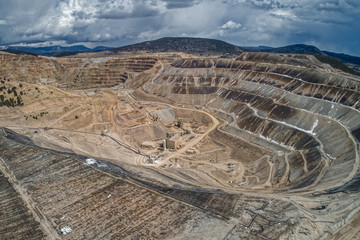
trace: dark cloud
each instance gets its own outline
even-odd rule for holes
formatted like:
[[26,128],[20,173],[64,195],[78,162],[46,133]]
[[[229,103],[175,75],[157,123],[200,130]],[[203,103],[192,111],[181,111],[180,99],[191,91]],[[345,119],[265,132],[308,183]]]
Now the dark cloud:
[[360,6],[359,1],[355,1],[347,0],[349,1],[342,0],[338,0],[340,1],[328,1],[322,2],[318,5],[318,9],[321,10],[329,11],[334,12],[349,12],[347,13],[355,12],[360,9],[357,8]]
[[135,1],[114,1],[110,2],[106,1],[102,3],[96,4],[96,11],[95,18],[100,19],[115,19],[138,18],[142,18],[159,15],[165,10],[165,4],[160,1],[139,0]]
[[360,0],[211,0],[207,1],[195,0],[48,0],[0,0],[0,45],[19,43],[36,43],[43,42],[44,44],[73,43],[81,42],[90,45],[101,45],[118,46],[169,36],[188,36],[217,38],[238,45],[263,45],[278,46],[299,43],[314,44],[321,49],[360,55]]
[[199,3],[201,1],[191,0],[164,0],[168,9],[182,8],[186,8],[194,6],[194,5]]
[[82,11],[74,11],[70,14],[74,17],[75,17],[76,20],[88,20],[93,18],[95,16],[91,13],[87,13]]

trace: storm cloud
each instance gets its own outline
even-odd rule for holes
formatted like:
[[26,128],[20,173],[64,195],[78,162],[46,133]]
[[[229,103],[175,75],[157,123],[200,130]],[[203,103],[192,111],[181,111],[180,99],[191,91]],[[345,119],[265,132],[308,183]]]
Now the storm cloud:
[[68,45],[80,43],[91,47],[98,45],[117,47],[138,42],[169,36],[182,36],[203,37],[221,39],[240,46],[249,46],[266,45],[275,47],[299,43],[312,44],[324,50],[347,53],[360,56],[360,1],[356,0],[217,0],[189,0],[185,1],[173,0],[37,0],[14,0],[10,1],[0,0],[0,45],[21,44],[39,44],[46,45],[57,44]]

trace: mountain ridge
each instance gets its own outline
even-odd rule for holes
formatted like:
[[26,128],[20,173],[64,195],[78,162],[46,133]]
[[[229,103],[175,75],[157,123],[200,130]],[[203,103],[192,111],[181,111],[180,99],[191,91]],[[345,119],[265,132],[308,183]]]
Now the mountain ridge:
[[147,41],[112,49],[110,51],[117,53],[123,51],[138,51],[161,52],[182,52],[192,54],[205,56],[212,55],[238,55],[244,52],[244,49],[235,45],[220,40],[203,38],[177,37],[164,37],[166,38],[155,39],[157,40]]
[[243,47],[244,49],[248,51],[261,52],[280,53],[290,53],[309,54],[315,54],[324,55],[323,51],[322,51],[318,48],[312,45],[300,44],[294,44],[292,45],[288,45],[276,48],[267,46],[249,47]]
[[70,53],[70,52],[74,54],[81,52],[98,52],[107,50],[111,49],[110,47],[102,46],[98,46],[94,48],[89,48],[85,46],[81,45],[77,45],[66,47],[59,45],[54,45],[56,46],[40,47],[35,47],[13,46],[7,46],[1,51],[7,51],[9,52],[10,50],[17,51],[25,53],[47,56],[51,56],[55,54],[61,53],[63,52]]

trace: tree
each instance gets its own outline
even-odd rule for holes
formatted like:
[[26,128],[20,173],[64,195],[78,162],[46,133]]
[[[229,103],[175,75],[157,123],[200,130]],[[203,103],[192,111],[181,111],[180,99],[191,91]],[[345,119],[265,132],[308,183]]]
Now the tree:
[[179,119],[176,123],[175,125],[180,128],[184,127],[183,126],[183,120],[181,119]]

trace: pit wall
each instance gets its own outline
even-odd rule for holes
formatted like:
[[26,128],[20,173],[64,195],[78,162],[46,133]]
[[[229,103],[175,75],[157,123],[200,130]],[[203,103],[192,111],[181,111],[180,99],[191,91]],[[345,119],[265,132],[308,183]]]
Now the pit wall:
[[[310,56],[292,55],[275,58],[269,55],[250,54],[246,53],[236,60],[222,59],[181,59],[174,62],[153,80],[145,84],[143,88],[146,92],[168,98],[178,103],[198,105],[204,105],[218,112],[217,116],[228,122],[230,115],[233,120],[231,127],[250,134],[296,153],[289,155],[290,165],[295,165],[289,186],[296,189],[301,188],[311,188],[317,185],[317,189],[323,189],[343,184],[352,178],[358,167],[357,138],[360,127],[359,115],[360,101],[360,81],[355,77],[341,74],[321,64]],[[310,176],[307,182],[300,184],[303,179],[301,173]]]

